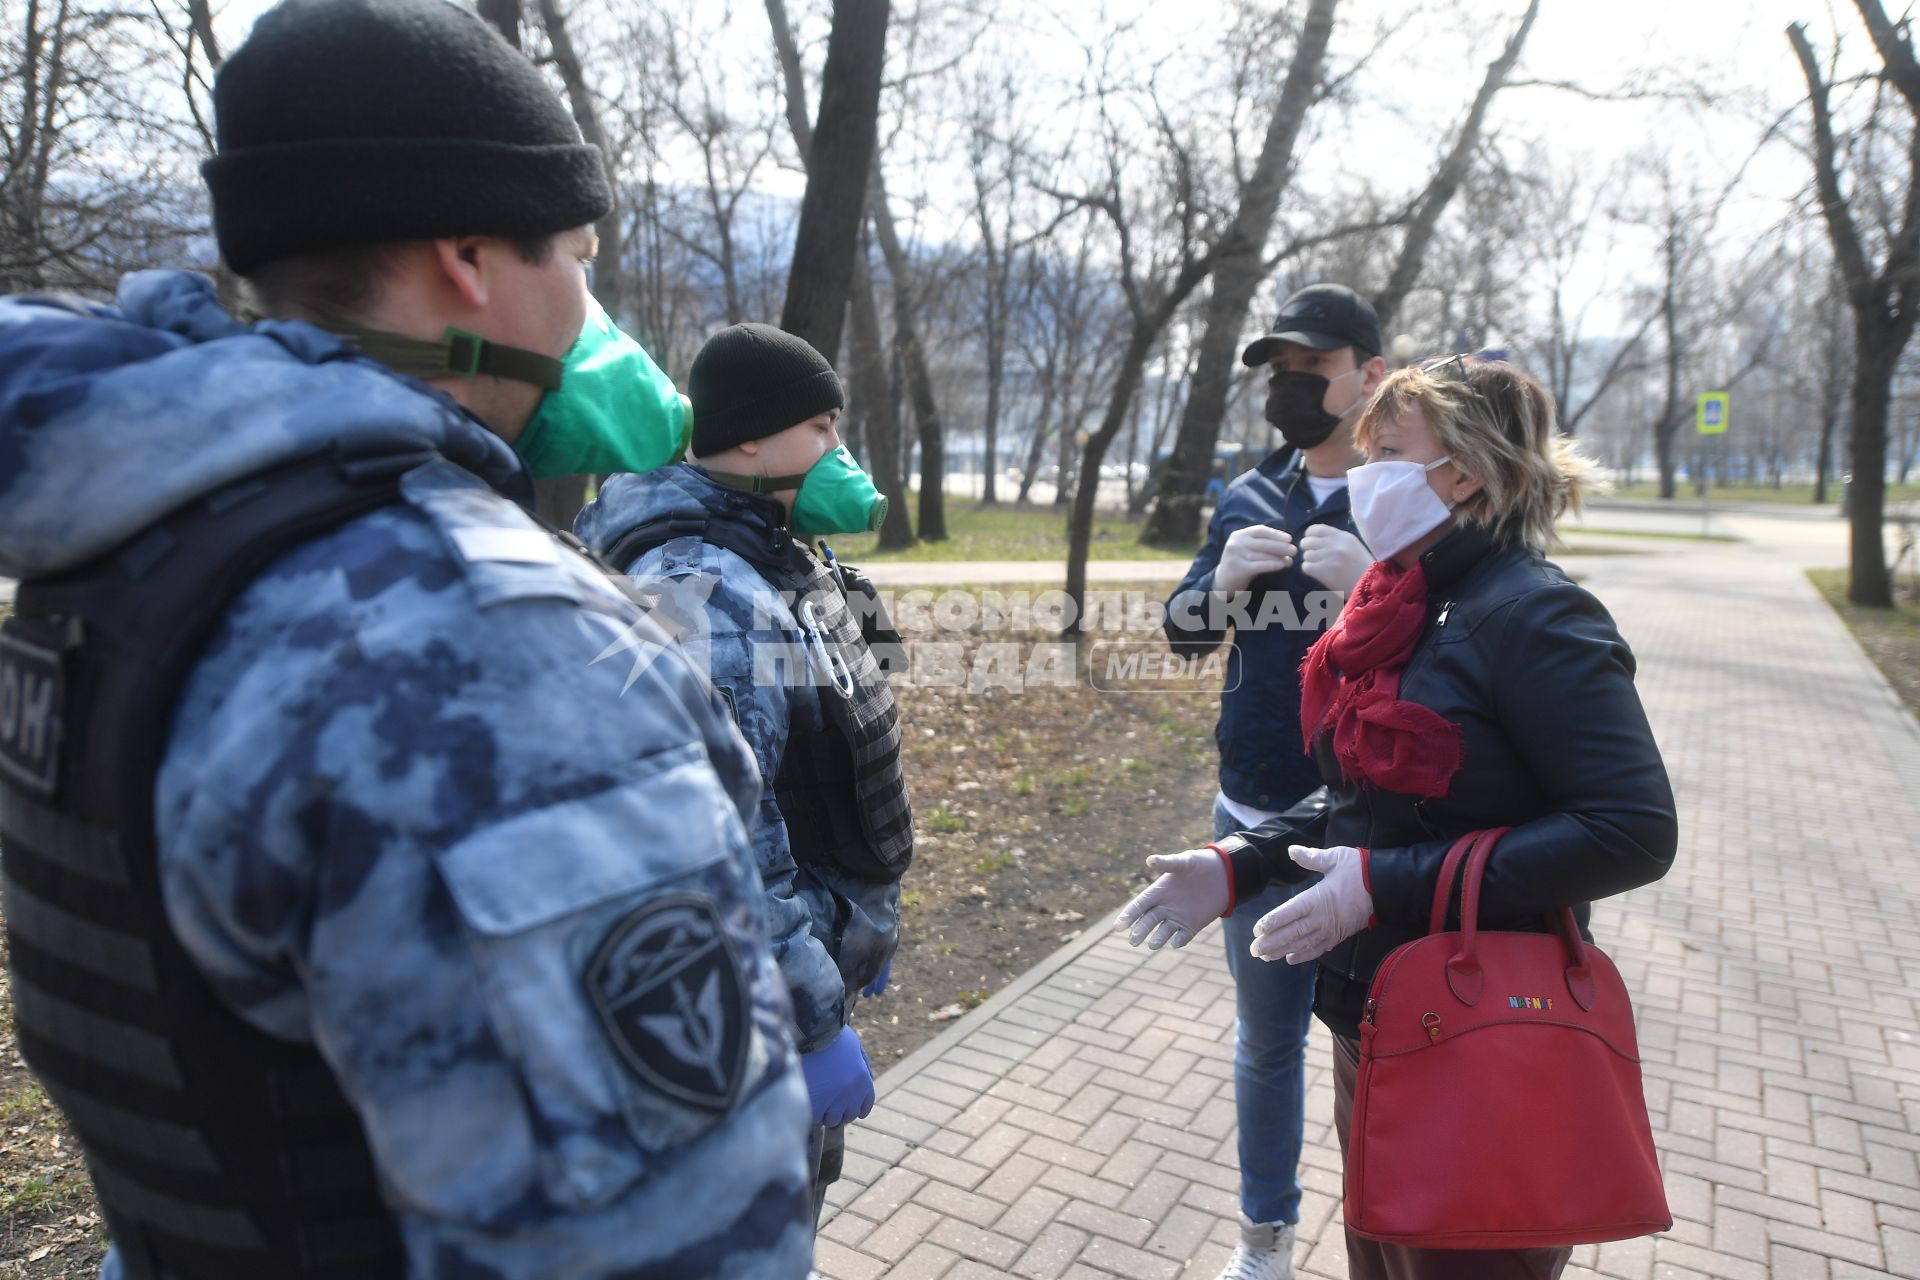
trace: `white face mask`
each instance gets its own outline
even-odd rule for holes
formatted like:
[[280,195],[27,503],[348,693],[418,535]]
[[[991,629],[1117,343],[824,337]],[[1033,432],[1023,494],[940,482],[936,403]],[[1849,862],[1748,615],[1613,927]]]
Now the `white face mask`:
[[1451,460],[1444,457],[1428,464],[1406,461],[1380,461],[1350,469],[1347,473],[1352,514],[1360,536],[1378,561],[1388,560],[1448,520],[1452,509],[1428,485],[1425,474]]

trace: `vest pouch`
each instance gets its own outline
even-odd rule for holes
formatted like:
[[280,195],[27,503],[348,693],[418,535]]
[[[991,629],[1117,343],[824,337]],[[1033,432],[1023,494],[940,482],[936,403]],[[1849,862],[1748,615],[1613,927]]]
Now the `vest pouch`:
[[[643,1175],[651,1158],[702,1135],[767,1077],[772,1051],[752,1018],[754,984],[771,979],[750,967],[752,914],[741,907],[759,896],[743,828],[695,743],[643,759],[616,787],[509,817],[437,853],[436,862],[483,969],[491,1051],[513,1058],[549,1154],[539,1174],[553,1202],[583,1211],[602,1205]],[[473,1115],[500,1111],[461,1093],[457,1072],[404,1104],[445,1113],[419,1122],[436,1131],[463,1131]],[[482,1170],[500,1153],[532,1144],[531,1133],[477,1133],[471,1159]],[[387,1153],[391,1176],[405,1194],[409,1164],[417,1158],[445,1165],[446,1150]],[[502,1173],[524,1163],[510,1155],[496,1161]],[[689,872],[689,850],[710,855]],[[510,1199],[511,1186],[490,1189]]]
[[819,741],[797,732],[790,736],[775,782],[776,798],[796,861],[838,868],[863,880],[884,884],[898,881],[910,865],[912,853],[911,817],[901,764],[898,714],[892,693],[834,577],[823,566],[798,596],[794,609],[822,722]]

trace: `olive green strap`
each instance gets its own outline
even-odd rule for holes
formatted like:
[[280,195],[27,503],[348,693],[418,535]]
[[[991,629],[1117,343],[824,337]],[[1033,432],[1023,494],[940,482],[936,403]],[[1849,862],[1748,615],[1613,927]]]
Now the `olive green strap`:
[[383,331],[361,330],[342,331],[339,335],[357,347],[364,355],[402,374],[429,379],[442,377],[487,375],[528,383],[550,391],[561,386],[563,361],[527,350],[491,342],[471,332],[449,326],[441,340],[433,341]]
[[805,473],[776,477],[727,473],[709,469],[707,473],[713,480],[725,486],[758,494],[764,494],[787,489],[798,489],[805,477]]

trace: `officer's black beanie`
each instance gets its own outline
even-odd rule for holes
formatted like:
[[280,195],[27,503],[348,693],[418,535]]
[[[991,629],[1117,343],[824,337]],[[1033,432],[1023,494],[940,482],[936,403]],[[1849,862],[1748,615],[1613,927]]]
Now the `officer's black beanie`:
[[211,193],[216,235],[226,264],[242,275],[279,257],[317,250],[455,235],[492,235],[531,240],[596,221],[612,207],[601,155],[583,142],[570,114],[533,65],[478,18],[442,0],[287,0],[259,18],[249,37],[223,64],[213,89],[218,151],[202,168]]
[[689,375],[689,396],[693,411],[692,452],[695,457],[708,457],[745,442],[761,439],[846,404],[841,381],[827,360],[806,341],[769,325],[745,322],[721,330],[709,338],[694,359]]

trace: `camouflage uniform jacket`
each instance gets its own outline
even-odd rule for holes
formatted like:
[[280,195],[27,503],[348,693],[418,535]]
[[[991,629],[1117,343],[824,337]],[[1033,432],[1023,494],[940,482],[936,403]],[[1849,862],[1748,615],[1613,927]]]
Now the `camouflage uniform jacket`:
[[[154,799],[165,904],[173,929],[226,1003],[265,1032],[317,1046],[361,1118],[414,1275],[528,1280],[567,1277],[803,1277],[809,1268],[808,1109],[747,846],[746,821],[758,803],[756,771],[710,688],[588,561],[564,551],[496,488],[528,487],[513,453],[443,396],[359,358],[332,337],[300,324],[241,325],[219,310],[204,277],[150,271],[123,281],[116,309],[0,299],[0,573],[28,579],[85,562],[186,500],[331,443],[404,425],[468,466],[433,461],[404,478],[401,501],[303,545],[274,564],[237,598],[181,693]],[[730,1104],[695,1108],[650,1084],[634,1059],[686,1052],[687,1026],[623,1033],[602,1002],[609,953],[632,964],[664,908],[693,902],[735,963],[738,999],[696,1011],[690,1029],[743,1039]],[[626,664],[595,659],[639,644],[659,651],[643,680],[622,693]]]
[[[872,883],[832,867],[796,863],[772,785],[791,742],[818,741],[824,733],[823,688],[813,681],[784,678],[797,664],[768,659],[804,653],[806,638],[789,602],[753,565],[731,550],[703,541],[692,558],[678,557],[669,543],[652,549],[624,568],[640,591],[661,600],[655,612],[725,697],[760,766],[763,790],[751,841],[765,887],[773,951],[792,997],[802,1053],[826,1047],[846,1023],[860,988],[871,982],[889,961],[898,941],[899,885]],[[576,522],[576,533],[595,551],[607,550],[632,528],[688,507],[705,510],[713,521],[743,522],[763,530],[781,518],[778,503],[717,484],[698,466],[683,463],[644,474],[613,477]]]

